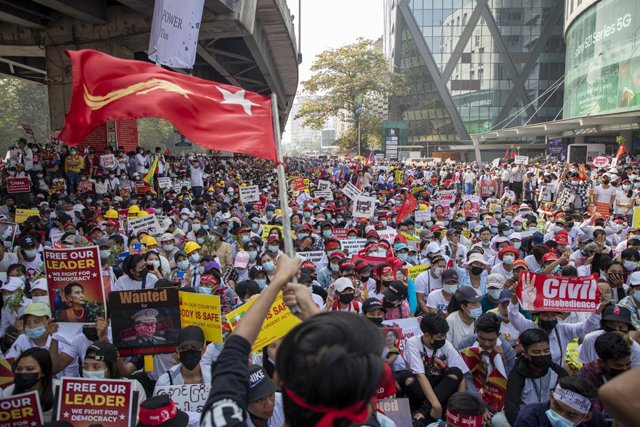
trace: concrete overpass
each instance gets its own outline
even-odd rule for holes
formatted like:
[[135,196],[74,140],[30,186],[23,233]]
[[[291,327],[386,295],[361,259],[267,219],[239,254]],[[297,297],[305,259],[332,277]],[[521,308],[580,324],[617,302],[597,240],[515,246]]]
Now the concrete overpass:
[[[0,0],[0,73],[6,74],[47,84],[48,88],[52,130],[61,129],[69,105],[72,80],[70,62],[64,53],[66,49],[94,48],[118,57],[146,60],[154,0]],[[294,37],[293,20],[285,0],[206,0],[200,31],[196,62],[193,70],[174,70],[181,72],[188,72],[198,77],[239,86],[264,95],[275,93],[279,96],[279,109],[283,126],[291,108],[298,84],[298,65],[301,59]]]

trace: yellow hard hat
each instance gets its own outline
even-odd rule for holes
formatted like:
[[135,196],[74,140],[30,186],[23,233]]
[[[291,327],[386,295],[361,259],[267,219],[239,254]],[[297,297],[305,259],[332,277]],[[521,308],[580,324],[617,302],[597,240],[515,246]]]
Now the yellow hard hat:
[[247,187],[247,184],[243,182],[241,185],[241,187]]
[[119,217],[118,212],[114,209],[110,209],[104,214],[104,218],[111,219],[118,219]]
[[189,241],[185,244],[184,249],[186,254],[188,255],[194,251],[197,250],[201,249],[201,247],[197,242],[191,241]]
[[390,166],[389,169],[391,171],[393,171],[395,169],[394,166]]
[[147,247],[156,245],[157,247],[158,243],[157,240],[153,237],[149,235],[145,235],[140,241],[145,245],[147,246]]
[[128,210],[128,214],[137,214],[141,211],[140,210],[139,206],[135,205],[132,205]]
[[149,213],[145,211],[142,211],[138,212],[137,216],[139,217],[143,217],[149,215]]
[[424,211],[428,209],[427,205],[424,204],[420,204],[419,206],[419,210],[422,211]]
[[278,216],[282,216],[282,212],[281,209],[276,209],[274,212],[275,215]]

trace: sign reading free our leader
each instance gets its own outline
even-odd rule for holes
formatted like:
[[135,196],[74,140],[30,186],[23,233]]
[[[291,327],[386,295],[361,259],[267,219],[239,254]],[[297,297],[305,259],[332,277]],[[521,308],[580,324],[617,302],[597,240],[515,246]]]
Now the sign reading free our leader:
[[37,391],[32,391],[27,393],[19,394],[0,399],[0,426],[5,427],[27,427],[38,426],[44,423],[42,411]]

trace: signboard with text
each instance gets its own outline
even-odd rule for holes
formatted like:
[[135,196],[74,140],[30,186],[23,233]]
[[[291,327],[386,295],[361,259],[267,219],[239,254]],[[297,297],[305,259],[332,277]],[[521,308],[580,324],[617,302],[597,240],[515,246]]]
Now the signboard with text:
[[517,296],[523,309],[531,311],[578,312],[594,312],[599,304],[600,292],[597,286],[597,275],[593,275],[578,277],[563,277],[522,271],[520,275],[517,290]]

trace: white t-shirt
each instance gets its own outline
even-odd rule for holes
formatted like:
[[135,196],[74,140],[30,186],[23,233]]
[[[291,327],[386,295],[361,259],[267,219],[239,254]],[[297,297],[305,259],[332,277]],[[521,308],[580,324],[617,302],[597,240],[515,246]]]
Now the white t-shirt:
[[[434,351],[425,347],[420,336],[414,336],[406,341],[407,349],[406,347],[405,356],[408,367],[414,374],[425,374],[425,362],[423,362],[423,353],[428,364],[429,360],[434,356]],[[457,367],[465,374],[469,369],[458,352],[450,342],[446,341],[443,347],[435,351],[435,356],[447,363],[449,367]]]
[[599,185],[595,187],[594,191],[596,203],[604,203],[611,204],[611,197],[616,195],[616,190],[614,186],[609,185],[609,188],[604,189],[602,185]]
[[447,341],[451,342],[452,345],[457,348],[460,342],[465,338],[470,335],[474,335],[474,322],[468,325],[464,323],[460,316],[460,311],[455,311],[447,316],[446,320],[449,325],[449,330],[447,334]]
[[[40,347],[35,345],[35,343],[24,334],[20,334],[6,354],[4,358],[11,359],[16,359],[24,351],[34,347]],[[57,378],[78,376],[79,369],[77,360],[74,360],[62,371],[56,375]],[[58,351],[61,352],[66,350],[66,342],[56,333],[54,337],[58,342]],[[48,350],[51,344],[52,337],[48,336],[45,345],[41,347]]]
[[497,273],[505,277],[505,279],[511,279],[513,276],[513,271],[509,272],[508,272],[504,269],[502,261],[498,264],[494,265],[491,269],[491,274]]
[[[584,364],[594,361],[598,359],[595,349],[595,340],[604,333],[604,330],[597,330],[587,334],[584,338],[584,340],[580,346],[579,351],[579,360]],[[631,369],[640,365],[640,345],[635,340],[631,340],[632,344],[631,363]]]
[[441,312],[447,313],[449,302],[444,298],[442,289],[436,289],[428,295],[426,303],[427,307],[436,309]]
[[[128,275],[124,274],[116,281],[111,291],[136,290],[142,289],[142,281],[138,281],[131,279]],[[147,274],[145,284],[145,289],[153,289],[156,281],[158,280],[156,276],[152,274]]]
[[430,292],[436,289],[442,289],[441,277],[436,278],[432,277],[430,269],[421,273],[415,278],[414,283],[416,293],[424,294],[426,299]]

